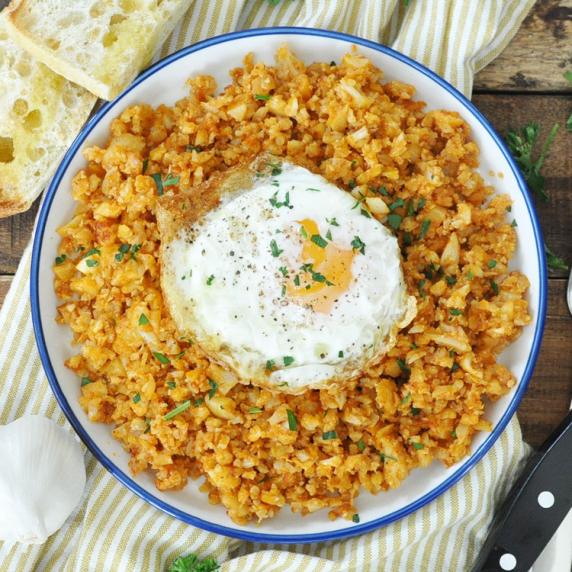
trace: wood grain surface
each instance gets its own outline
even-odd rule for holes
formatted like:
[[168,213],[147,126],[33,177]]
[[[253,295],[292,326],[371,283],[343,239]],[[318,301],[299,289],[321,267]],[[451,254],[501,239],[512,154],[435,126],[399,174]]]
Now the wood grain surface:
[[[572,134],[566,130],[565,124],[572,110],[572,90],[561,74],[568,69],[572,71],[572,0],[539,0],[506,50],[492,63],[476,76],[474,102],[503,137],[509,124],[518,128],[531,120],[539,120],[542,125],[541,143],[554,124],[558,123],[560,127],[545,162],[544,172],[547,178],[547,189],[551,199],[549,204],[535,202],[546,242],[552,251],[572,265],[572,210],[569,205],[572,194]],[[566,307],[567,272],[559,271],[550,274],[548,313],[545,333],[536,369],[518,413],[526,441],[537,447],[567,413],[572,395],[572,319]],[[39,199],[28,212],[0,221],[0,303],[2,302],[24,249],[30,237],[38,206]],[[7,4],[7,0],[0,0],[0,8]]]

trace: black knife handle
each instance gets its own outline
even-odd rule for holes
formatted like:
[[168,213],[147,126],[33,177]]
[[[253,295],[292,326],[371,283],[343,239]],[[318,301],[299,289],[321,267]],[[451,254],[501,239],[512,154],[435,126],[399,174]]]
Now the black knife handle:
[[472,567],[470,572],[527,572],[544,549],[572,507],[572,410],[556,429],[533,455],[509,493],[505,501],[495,517],[484,545]]

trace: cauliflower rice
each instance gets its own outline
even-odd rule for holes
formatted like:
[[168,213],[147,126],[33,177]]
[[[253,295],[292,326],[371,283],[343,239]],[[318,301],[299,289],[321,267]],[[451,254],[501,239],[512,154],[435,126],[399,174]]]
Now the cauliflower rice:
[[[62,238],[54,268],[56,293],[61,300],[57,322],[70,326],[80,352],[65,363],[82,379],[81,404],[92,422],[114,423],[113,434],[130,454],[132,475],[151,468],[158,490],[182,489],[190,478],[207,477],[201,489],[213,504],[223,503],[232,521],[242,525],[274,516],[286,505],[302,516],[327,507],[330,518],[359,519],[353,502],[362,488],[374,494],[398,486],[413,468],[427,466],[436,458],[449,467],[468,454],[474,433],[492,428],[483,417],[485,399],[496,400],[515,386],[514,376],[495,358],[531,320],[524,297],[530,282],[518,271],[506,273],[516,245],[515,223],[505,219],[511,204],[510,196],[495,196],[477,172],[479,149],[470,139],[470,127],[456,112],[424,111],[425,103],[413,100],[414,87],[397,81],[382,84],[383,73],[355,51],[336,63],[303,64],[284,45],[278,50],[275,67],[254,62],[252,53],[245,58],[244,67],[231,71],[232,83],[217,96],[214,78],[204,75],[188,80],[191,95],[172,107],[141,105],[128,108],[111,124],[111,137],[104,148],[92,147],[83,151],[89,165],[73,179],[72,194],[79,206],[72,220],[58,230]],[[234,376],[206,358],[191,340],[180,336],[164,304],[160,287],[159,241],[154,212],[158,191],[174,195],[208,179],[213,173],[247,161],[262,151],[311,161],[326,179],[367,202],[372,213],[395,230],[400,243],[408,292],[417,298],[418,315],[379,364],[343,391],[311,390],[297,397],[238,383]],[[295,415],[294,431],[288,409]]]

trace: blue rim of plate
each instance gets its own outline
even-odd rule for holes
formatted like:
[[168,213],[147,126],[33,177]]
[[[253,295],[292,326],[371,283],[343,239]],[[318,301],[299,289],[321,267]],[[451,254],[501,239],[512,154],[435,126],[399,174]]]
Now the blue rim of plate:
[[[31,272],[31,297],[32,319],[40,357],[54,395],[70,423],[85,444],[99,461],[117,480],[152,506],[182,521],[208,531],[244,540],[285,544],[327,541],[345,538],[372,531],[413,513],[445,492],[475,466],[496,441],[514,414],[527,387],[535,365],[542,339],[546,315],[547,297],[547,271],[543,238],[536,212],[526,184],[513,158],[502,139],[481,112],[460,92],[435,73],[403,54],[374,42],[343,33],[325,30],[291,27],[277,27],[239,31],[202,41],[176,52],[158,62],[145,71],[120,95],[113,101],[105,104],[84,127],[64,157],[48,189],[39,217],[33,245]],[[176,60],[208,47],[247,37],[271,35],[297,35],[316,36],[346,41],[375,50],[398,60],[427,76],[457,99],[477,121],[481,123],[495,142],[510,166],[526,204],[533,228],[539,264],[539,280],[540,284],[538,317],[531,351],[521,379],[508,407],[490,435],[464,465],[437,487],[416,501],[379,519],[330,532],[299,535],[266,534],[259,531],[239,530],[205,521],[173,507],[147,492],[109,460],[94,443],[72,410],[60,387],[50,360],[44,336],[39,308],[39,266],[45,228],[50,208],[62,178],[73,158],[103,115],[136,86]]]

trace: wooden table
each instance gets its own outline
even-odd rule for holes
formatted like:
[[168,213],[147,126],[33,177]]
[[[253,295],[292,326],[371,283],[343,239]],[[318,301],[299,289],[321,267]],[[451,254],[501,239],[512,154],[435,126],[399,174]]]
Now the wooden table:
[[[537,203],[538,212],[547,243],[553,252],[572,265],[572,210],[569,203],[572,193],[572,133],[567,132],[564,124],[572,111],[572,90],[563,76],[563,71],[572,70],[572,3],[561,0],[538,0],[519,32],[502,55],[476,76],[473,101],[504,137],[508,125],[521,126],[534,119],[542,122],[542,142],[556,122],[561,125],[546,159],[544,170],[547,177],[547,187],[551,200],[550,204]],[[544,339],[535,372],[518,413],[522,424],[525,440],[537,447],[566,414],[572,395],[572,318],[567,311],[565,295],[568,273],[559,271],[550,273],[548,315]],[[30,238],[38,204],[38,200],[28,212],[0,221],[0,304],[4,298],[24,249]],[[8,0],[0,0],[0,8],[7,4]]]

